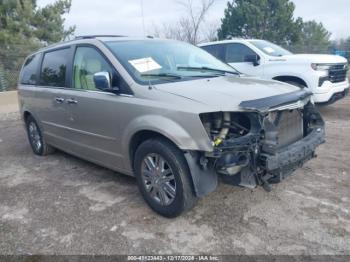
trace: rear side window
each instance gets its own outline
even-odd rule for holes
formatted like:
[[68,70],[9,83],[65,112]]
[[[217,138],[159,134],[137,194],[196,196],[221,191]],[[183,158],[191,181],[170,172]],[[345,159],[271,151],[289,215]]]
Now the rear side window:
[[37,74],[40,60],[40,56],[41,55],[37,54],[29,57],[28,57],[23,66],[22,73],[21,71],[20,83],[26,85],[36,85],[37,83]]
[[67,66],[69,62],[70,58],[70,48],[65,48],[67,49],[62,49],[45,53],[42,64],[41,73],[40,84],[44,86],[61,87],[66,87],[66,78]]
[[211,45],[207,46],[202,46],[201,48],[203,49],[212,55],[221,60],[223,60],[223,45]]
[[245,45],[237,43],[231,43],[233,44],[228,44],[226,45],[225,60],[228,63],[236,63],[245,62],[245,57],[248,55],[256,55],[256,53],[248,47]]

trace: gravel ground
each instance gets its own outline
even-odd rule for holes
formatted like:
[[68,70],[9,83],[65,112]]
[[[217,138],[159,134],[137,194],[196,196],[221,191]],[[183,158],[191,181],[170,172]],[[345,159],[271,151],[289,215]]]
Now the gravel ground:
[[176,219],[165,219],[152,212],[143,201],[139,193],[134,179],[105,169],[61,152],[45,157],[34,156],[29,147],[22,123],[16,114],[0,115],[0,254],[166,254],[170,253],[183,254],[198,254],[202,253],[219,254],[350,254],[350,138],[350,97],[331,106],[320,109],[327,123],[327,142],[318,149],[318,158],[309,162],[293,176],[273,187],[273,191],[269,193],[260,188],[253,190],[222,185],[215,192],[200,200],[197,206],[190,212]]

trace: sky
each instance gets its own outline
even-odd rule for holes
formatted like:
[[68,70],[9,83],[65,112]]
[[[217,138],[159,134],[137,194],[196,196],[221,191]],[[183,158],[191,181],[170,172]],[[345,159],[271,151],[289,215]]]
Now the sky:
[[[72,0],[72,7],[70,12],[66,17],[66,26],[76,25],[76,35],[97,34],[117,34],[133,36],[139,36],[153,34],[155,26],[159,26],[164,23],[171,24],[178,20],[184,13],[184,9],[174,0]],[[350,12],[350,0],[291,0],[296,4],[295,17],[301,16],[304,21],[315,20],[323,23],[327,30],[332,33],[332,39],[346,38],[350,36],[350,26],[349,22]],[[206,20],[208,24],[220,24],[220,20],[223,16],[227,0],[216,0],[215,4],[209,12]],[[55,2],[55,0],[38,0],[38,5],[41,6]],[[143,1],[143,14],[144,19],[142,19],[142,1]],[[193,0],[198,3],[201,0]],[[145,28],[143,31],[143,24]]]

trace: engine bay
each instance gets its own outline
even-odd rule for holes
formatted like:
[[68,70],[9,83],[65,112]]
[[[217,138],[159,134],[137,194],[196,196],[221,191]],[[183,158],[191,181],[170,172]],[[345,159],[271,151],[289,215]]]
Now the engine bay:
[[[290,147],[294,145],[303,147],[302,141],[312,132],[324,132],[323,127],[324,124],[322,118],[310,102],[303,107],[291,109],[280,110],[265,112],[220,112],[201,114],[200,117],[206,131],[212,142],[214,148],[213,152],[206,153],[201,157],[200,164],[205,168],[210,168],[221,174],[224,181],[233,184],[253,188],[259,185],[263,185],[265,189],[269,190],[269,183],[278,182],[291,173],[309,159],[315,156],[311,146],[307,155],[302,155],[298,150],[299,158],[292,155],[293,150]],[[284,151],[290,152],[290,161],[285,163],[277,157]],[[324,142],[324,135],[314,137],[320,138],[314,143],[315,147],[319,144]],[[276,162],[274,166],[273,161]]]

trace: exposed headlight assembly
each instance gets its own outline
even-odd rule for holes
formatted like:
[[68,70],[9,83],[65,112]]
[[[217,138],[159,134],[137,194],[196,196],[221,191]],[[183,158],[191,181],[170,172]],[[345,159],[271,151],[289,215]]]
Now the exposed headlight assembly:
[[251,126],[251,122],[248,113],[240,112],[214,112],[212,113],[204,113],[200,114],[201,120],[209,136],[212,140],[214,146],[220,146],[225,139],[239,137],[246,135],[250,130]]

